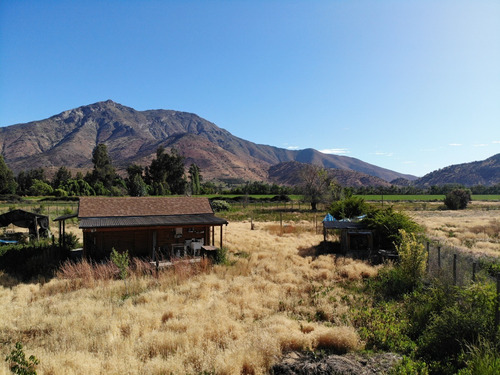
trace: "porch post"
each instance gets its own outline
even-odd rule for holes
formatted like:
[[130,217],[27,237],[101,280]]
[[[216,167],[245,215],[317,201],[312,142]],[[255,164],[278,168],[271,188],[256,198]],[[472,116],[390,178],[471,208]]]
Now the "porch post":
[[223,227],[224,226],[220,225],[220,246],[221,250],[223,246]]

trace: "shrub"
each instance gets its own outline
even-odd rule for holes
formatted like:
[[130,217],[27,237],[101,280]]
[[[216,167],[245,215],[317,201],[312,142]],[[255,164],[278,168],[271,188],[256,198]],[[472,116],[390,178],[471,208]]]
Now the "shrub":
[[399,255],[399,263],[397,265],[408,280],[408,284],[415,286],[420,283],[425,273],[427,258],[427,252],[423,244],[417,240],[414,233],[407,233],[404,229],[400,230],[401,242],[396,248]]
[[428,361],[432,361],[431,366],[437,373],[452,373],[464,364],[460,354],[465,347],[478,342],[482,338],[495,338],[494,325],[495,291],[492,285],[485,285],[475,284],[466,289],[454,288],[454,298],[438,313],[431,314],[429,321],[419,340],[418,354]]
[[10,355],[5,358],[5,361],[9,363],[9,368],[12,373],[20,375],[36,375],[36,367],[39,363],[39,360],[33,355],[26,359],[22,344],[18,341],[15,345],[15,349],[12,350]]
[[416,233],[421,231],[420,226],[404,213],[398,212],[394,212],[392,208],[389,208],[384,210],[376,209],[367,213],[367,217],[363,219],[363,223],[366,223],[370,229],[374,230],[374,245],[376,248],[388,250],[396,250],[396,248],[401,242],[401,237],[400,230],[403,230],[407,233]]
[[330,207],[329,212],[337,219],[351,218],[354,217],[359,216],[368,212],[369,208],[368,204],[360,197],[351,196],[345,199],[333,202]]
[[225,211],[229,211],[231,208],[230,204],[227,202],[223,200],[213,200],[211,203],[212,209],[216,212]]
[[470,346],[468,350],[466,363],[467,367],[459,371],[457,375],[495,375],[500,374],[500,351],[487,341],[481,339],[479,344],[474,346]]
[[390,371],[389,375],[428,375],[429,373],[428,367],[426,363],[421,361],[411,359],[410,357],[404,356],[400,363],[394,368]]
[[68,196],[68,192],[67,191],[63,189],[58,188],[54,190],[54,196],[59,197],[66,197]]
[[128,271],[130,260],[129,256],[128,251],[121,253],[112,248],[111,257],[111,261],[117,266],[120,271],[119,275],[122,280],[126,279],[128,275]]
[[444,201],[445,206],[449,209],[452,210],[465,209],[471,200],[471,191],[468,189],[455,189],[446,194]]

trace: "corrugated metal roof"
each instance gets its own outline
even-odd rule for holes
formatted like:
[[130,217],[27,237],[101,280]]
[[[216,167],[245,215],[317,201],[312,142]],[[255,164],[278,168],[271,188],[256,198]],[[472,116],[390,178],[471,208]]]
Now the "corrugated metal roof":
[[157,226],[170,226],[203,225],[219,225],[228,224],[227,220],[215,216],[211,214],[200,214],[198,215],[168,215],[146,216],[113,217],[104,217],[82,218],[81,217],[79,226],[81,229],[92,228],[132,227]]
[[329,229],[368,229],[368,228],[365,223],[355,222],[341,221],[335,220],[337,221],[323,221],[323,224],[324,228]]
[[183,197],[80,197],[78,216],[81,220],[82,218],[111,217],[127,217],[150,216],[183,215],[202,214],[214,214],[209,201],[207,198]]

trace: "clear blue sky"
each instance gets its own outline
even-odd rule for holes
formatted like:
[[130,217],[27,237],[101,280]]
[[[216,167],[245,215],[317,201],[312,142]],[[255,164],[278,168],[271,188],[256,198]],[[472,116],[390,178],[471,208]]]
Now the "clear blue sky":
[[311,148],[349,156],[390,169],[419,176],[447,165],[484,159],[500,152],[500,1],[379,0],[361,1],[334,0],[330,1],[110,1],[45,1],[5,0],[0,2],[0,126],[44,119],[68,109],[109,99],[138,110],[171,109],[195,113],[240,137],[258,143],[293,149]]

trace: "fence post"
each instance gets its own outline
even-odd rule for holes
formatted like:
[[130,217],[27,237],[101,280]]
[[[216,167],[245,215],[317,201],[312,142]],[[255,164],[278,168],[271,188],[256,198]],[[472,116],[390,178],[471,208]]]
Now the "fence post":
[[453,277],[454,285],[457,285],[457,254],[454,254],[453,259]]
[[473,261],[472,276],[472,281],[475,282],[476,280],[476,264],[478,263],[474,262]]
[[438,270],[442,269],[441,268],[441,248],[439,245],[437,249],[438,253]]
[[497,272],[496,276],[497,286],[496,310],[495,311],[495,326],[494,337],[495,337],[498,331],[500,320],[500,272]]
[[426,244],[427,252],[427,258],[426,267],[426,271],[429,272],[430,264],[429,260],[430,258],[430,244],[428,240]]

